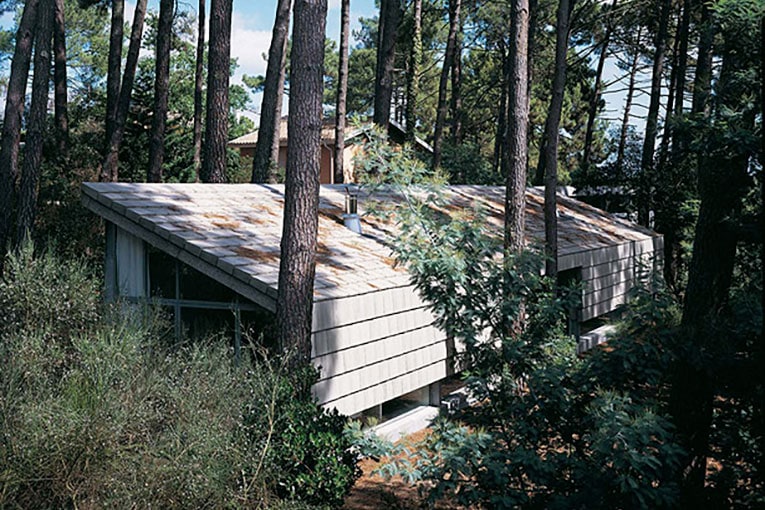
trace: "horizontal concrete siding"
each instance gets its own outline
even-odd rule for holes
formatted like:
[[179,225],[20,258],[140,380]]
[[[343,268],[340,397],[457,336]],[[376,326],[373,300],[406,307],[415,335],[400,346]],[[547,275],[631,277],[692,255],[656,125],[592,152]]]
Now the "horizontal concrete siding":
[[663,238],[658,237],[639,241],[633,241],[610,247],[579,252],[562,256],[560,264],[562,269],[582,267],[582,280],[584,288],[582,300],[581,320],[585,321],[613,311],[626,302],[630,290],[640,282],[650,283],[651,273],[660,273],[663,250]]
[[319,402],[329,407],[335,407],[342,413],[353,414],[440,380],[448,375],[449,346],[444,333],[432,325],[434,319],[412,286],[404,286],[360,295],[318,302],[314,306],[312,360],[320,370],[320,381],[312,388]]

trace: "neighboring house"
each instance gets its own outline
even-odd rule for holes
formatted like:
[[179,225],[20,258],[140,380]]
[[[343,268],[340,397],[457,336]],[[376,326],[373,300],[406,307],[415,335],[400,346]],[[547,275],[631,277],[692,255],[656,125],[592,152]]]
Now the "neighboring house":
[[[344,162],[343,166],[344,176],[343,183],[349,183],[357,182],[354,175],[354,159],[361,150],[366,140],[366,131],[372,127],[372,123],[367,123],[362,126],[348,126],[345,130]],[[335,123],[334,119],[324,121],[321,131],[320,184],[341,184],[334,181],[334,173]],[[239,150],[241,156],[253,157],[258,137],[257,130],[230,141],[227,146]],[[288,135],[288,119],[285,115],[281,120],[279,136],[280,147],[278,164],[281,169],[286,168]],[[405,128],[391,120],[388,132],[390,139],[396,143],[403,144],[406,137]],[[416,137],[415,142],[415,148],[420,151],[432,153],[432,147],[422,140]]]
[[[175,320],[177,331],[203,332],[206,326],[228,325],[235,350],[240,348],[243,325],[264,326],[273,316],[276,304],[284,196],[283,185],[85,183],[82,187],[83,205],[108,221],[105,271],[107,299],[152,300],[167,308]],[[411,284],[407,271],[393,262],[390,246],[395,226],[369,216],[361,216],[361,235],[343,226],[347,186],[338,185],[321,186],[312,337],[312,360],[322,371],[314,392],[319,402],[352,416],[360,413],[387,414],[401,399],[426,404],[440,402],[439,382],[453,373],[454,342],[433,325],[434,317]],[[623,304],[641,269],[655,270],[661,258],[662,238],[655,233],[559,194],[559,268],[564,279],[581,281],[584,289],[578,316],[582,322],[607,314]],[[479,204],[487,211],[487,224],[502,236],[505,192],[503,187],[451,186],[445,189],[445,214],[453,214]],[[542,243],[544,238],[543,192],[532,188],[527,191],[527,232],[530,243]],[[379,194],[374,197],[389,201],[402,200],[397,194]],[[360,209],[368,197],[360,196]]]

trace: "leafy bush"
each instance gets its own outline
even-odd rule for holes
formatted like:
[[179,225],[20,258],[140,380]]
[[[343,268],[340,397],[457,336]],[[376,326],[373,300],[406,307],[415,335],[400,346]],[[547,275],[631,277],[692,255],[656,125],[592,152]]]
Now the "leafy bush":
[[[660,397],[667,382],[666,375],[672,356],[673,325],[677,317],[664,295],[648,291],[627,318],[619,339],[608,343],[613,349],[580,359],[575,354],[576,342],[565,333],[566,311],[578,289],[556,289],[554,282],[539,275],[544,261],[530,250],[518,255],[502,254],[502,240],[487,228],[483,210],[465,211],[456,219],[440,213],[438,186],[422,184],[415,162],[409,168],[400,154],[389,168],[381,157],[370,174],[406,196],[405,207],[386,212],[397,221],[401,234],[394,248],[398,260],[407,266],[416,286],[446,333],[465,349],[457,363],[466,368],[466,380],[478,402],[455,419],[441,422],[423,442],[401,456],[396,454],[382,469],[385,474],[401,474],[411,481],[420,480],[432,503],[444,497],[469,507],[502,508],[666,508],[675,505],[679,487],[673,481],[683,455]],[[380,149],[369,153],[384,155]]]
[[80,264],[59,262],[49,255],[33,258],[30,247],[11,260],[0,289],[4,318],[0,341],[0,508],[114,507],[127,508],[267,507],[273,505],[291,509],[293,503],[281,503],[281,497],[304,500],[299,505],[337,506],[357,476],[356,460],[341,432],[345,418],[323,411],[307,393],[295,390],[306,387],[286,371],[286,361],[262,359],[251,364],[237,363],[221,338],[171,348],[164,338],[163,322],[139,310],[131,314],[123,307],[98,313],[98,287]]

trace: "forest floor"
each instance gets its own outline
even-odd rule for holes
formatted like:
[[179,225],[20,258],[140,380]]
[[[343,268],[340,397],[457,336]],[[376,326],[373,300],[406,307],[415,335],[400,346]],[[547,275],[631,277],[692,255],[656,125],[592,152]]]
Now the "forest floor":
[[[390,479],[371,473],[381,465],[372,459],[365,459],[360,464],[363,474],[357,481],[345,501],[343,508],[347,510],[375,510],[379,509],[394,510],[414,509],[424,507],[424,498],[419,494],[418,487],[411,485],[398,476]],[[406,443],[415,443],[421,441],[429,432],[429,428],[400,439]],[[447,501],[438,503],[434,508],[442,510],[455,510],[463,508]]]

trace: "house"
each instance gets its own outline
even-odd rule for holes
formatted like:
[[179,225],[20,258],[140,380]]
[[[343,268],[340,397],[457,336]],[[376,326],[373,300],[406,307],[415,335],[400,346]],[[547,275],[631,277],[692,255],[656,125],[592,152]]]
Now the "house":
[[[83,205],[107,221],[105,280],[108,299],[155,300],[173,315],[177,330],[202,331],[205,325],[229,325],[235,349],[240,347],[242,324],[266,324],[276,309],[284,189],[283,185],[85,183],[82,187]],[[411,284],[406,270],[393,262],[390,247],[392,225],[362,214],[360,234],[343,225],[347,186],[338,185],[321,186],[317,258],[312,331],[312,359],[322,372],[313,390],[318,401],[348,415],[393,413],[400,403],[440,403],[439,383],[452,373],[453,342],[433,324],[434,317]],[[642,267],[652,269],[661,260],[662,240],[656,233],[559,194],[559,267],[562,275],[582,282],[584,290],[578,315],[582,322],[607,314],[623,304]],[[504,219],[504,187],[450,186],[445,190],[446,215],[480,203],[487,212],[487,223],[501,235]],[[543,192],[532,188],[527,191],[527,238],[538,243],[544,239]],[[401,201],[401,196],[390,192],[373,197]],[[370,197],[361,195],[359,209]]]
[[[366,140],[366,133],[372,126],[371,122],[360,126],[350,126],[345,129],[345,143],[343,155],[344,161],[343,165],[344,175],[343,182],[348,183],[356,182],[354,175],[354,160],[361,150]],[[334,164],[335,130],[335,119],[324,120],[321,131],[320,184],[340,184],[335,181],[333,172]],[[253,157],[258,137],[258,131],[256,130],[230,141],[228,146],[239,151],[240,155],[246,157]],[[281,118],[279,137],[279,157],[278,164],[280,168],[286,169],[288,132],[288,119],[286,116]],[[398,123],[391,121],[389,125],[388,135],[393,142],[403,144],[406,138],[406,130]],[[432,147],[420,138],[415,138],[415,149],[422,152],[432,153]]]

